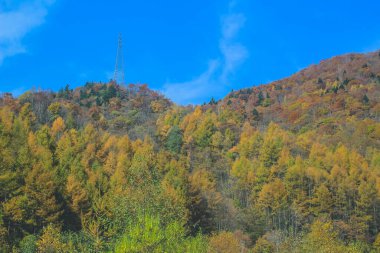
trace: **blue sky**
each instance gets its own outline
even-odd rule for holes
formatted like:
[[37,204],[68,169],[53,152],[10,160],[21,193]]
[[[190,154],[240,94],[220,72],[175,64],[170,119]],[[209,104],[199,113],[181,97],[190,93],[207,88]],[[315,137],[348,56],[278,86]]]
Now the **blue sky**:
[[208,102],[211,97],[222,98],[231,90],[265,83],[286,77],[305,67],[332,56],[352,52],[367,52],[380,49],[380,0],[326,0],[310,1],[290,0],[286,1],[276,0],[195,0],[189,1],[167,0],[110,0],[106,1],[44,0],[0,0],[0,92],[13,92],[16,96],[32,87],[46,89],[57,90],[67,84],[73,87],[82,85],[87,81],[108,81],[112,76],[115,60],[118,32],[123,34],[126,83],[146,83],[152,88],[160,91],[176,102],[183,104]]

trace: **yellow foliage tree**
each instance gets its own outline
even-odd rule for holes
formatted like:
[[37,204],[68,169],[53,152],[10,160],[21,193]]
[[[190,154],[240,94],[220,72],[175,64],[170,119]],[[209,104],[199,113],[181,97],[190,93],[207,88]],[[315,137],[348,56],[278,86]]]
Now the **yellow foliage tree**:
[[229,232],[223,231],[210,237],[209,244],[209,253],[239,253],[244,252],[242,247],[241,246],[239,241],[235,236],[233,233]]

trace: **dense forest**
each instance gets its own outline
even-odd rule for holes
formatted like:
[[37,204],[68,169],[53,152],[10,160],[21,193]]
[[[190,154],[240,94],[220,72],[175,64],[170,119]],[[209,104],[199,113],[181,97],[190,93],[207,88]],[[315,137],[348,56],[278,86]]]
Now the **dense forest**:
[[114,83],[88,83],[73,90],[68,85],[58,92],[31,90],[16,98],[9,94],[1,94],[0,103],[0,252],[203,252],[207,253],[278,252],[380,252],[380,51],[368,54],[349,54],[327,60],[303,70],[288,78],[268,84],[231,92],[223,100],[214,100],[200,106],[180,106],[144,85],[121,86]]

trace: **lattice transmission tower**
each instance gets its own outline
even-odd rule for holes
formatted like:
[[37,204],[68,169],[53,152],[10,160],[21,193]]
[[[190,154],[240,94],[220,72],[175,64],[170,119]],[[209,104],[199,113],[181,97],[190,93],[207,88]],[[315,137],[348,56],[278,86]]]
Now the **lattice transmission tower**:
[[120,32],[118,40],[118,45],[116,59],[114,75],[113,80],[114,81],[118,84],[123,85],[125,84],[124,77],[124,62],[123,55],[122,40],[122,36]]

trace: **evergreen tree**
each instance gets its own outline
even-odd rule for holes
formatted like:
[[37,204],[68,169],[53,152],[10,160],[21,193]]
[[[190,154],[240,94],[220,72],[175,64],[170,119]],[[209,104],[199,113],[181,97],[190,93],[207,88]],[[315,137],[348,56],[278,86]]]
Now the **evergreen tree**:
[[166,148],[170,151],[178,154],[180,151],[183,143],[182,130],[177,126],[173,126],[169,131],[166,142]]

